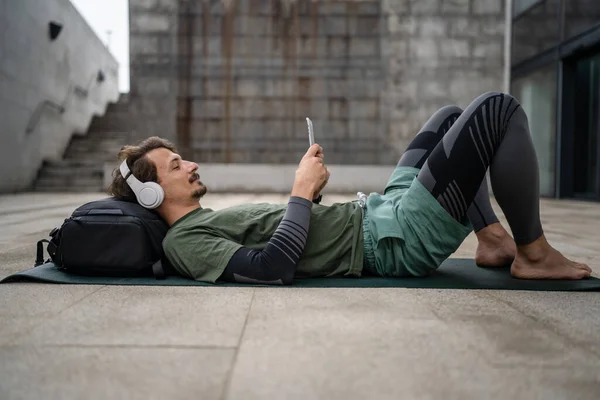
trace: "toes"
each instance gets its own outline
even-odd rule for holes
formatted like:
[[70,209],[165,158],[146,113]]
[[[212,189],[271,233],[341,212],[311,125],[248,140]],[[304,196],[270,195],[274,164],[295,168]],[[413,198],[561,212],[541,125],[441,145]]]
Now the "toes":
[[581,279],[585,278],[590,277],[591,273],[591,271],[587,265],[579,263],[573,263],[575,268],[574,273],[575,279]]
[[582,263],[576,262],[575,261],[575,266],[580,269],[587,271],[591,273],[592,271],[592,269],[587,265]]
[[591,268],[588,265],[582,264],[584,270],[589,271],[587,272],[591,273],[593,272]]
[[590,272],[589,272],[585,270],[579,270],[578,273],[579,271],[578,276],[579,274],[578,278],[581,279],[585,278],[590,277]]

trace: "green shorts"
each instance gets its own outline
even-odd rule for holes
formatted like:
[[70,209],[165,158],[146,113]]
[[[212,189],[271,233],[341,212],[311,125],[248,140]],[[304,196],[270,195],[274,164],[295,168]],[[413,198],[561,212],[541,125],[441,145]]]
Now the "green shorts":
[[453,219],[421,183],[416,178],[420,169],[409,167],[396,167],[386,186],[383,194],[371,193],[366,202],[363,230],[365,253],[365,268],[367,272],[381,276],[425,276],[440,266],[442,262],[455,252],[473,228],[466,217],[462,224]]

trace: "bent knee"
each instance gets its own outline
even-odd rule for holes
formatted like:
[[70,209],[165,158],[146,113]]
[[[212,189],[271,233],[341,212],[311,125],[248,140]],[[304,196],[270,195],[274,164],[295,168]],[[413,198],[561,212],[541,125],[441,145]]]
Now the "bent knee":
[[459,107],[455,105],[446,105],[439,109],[434,115],[445,118],[455,114],[462,114],[463,110]]
[[498,119],[496,125],[501,131],[503,135],[506,131],[507,127],[510,122],[515,120],[527,122],[527,116],[519,101],[514,97],[507,93],[495,91],[490,91],[481,95],[473,102],[474,106],[478,108],[481,106],[485,109],[489,109],[493,117]]
[[496,91],[488,91],[488,92],[481,94],[476,100],[476,101],[483,102],[487,101],[493,98],[502,97],[510,102],[512,100],[513,103],[519,104],[518,100],[511,95],[507,93]]

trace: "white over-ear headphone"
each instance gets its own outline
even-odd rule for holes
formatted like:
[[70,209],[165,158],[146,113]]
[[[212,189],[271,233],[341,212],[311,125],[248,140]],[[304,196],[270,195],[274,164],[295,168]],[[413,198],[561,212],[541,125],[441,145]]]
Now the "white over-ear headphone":
[[161,186],[155,182],[145,182],[143,183],[134,176],[127,165],[127,160],[124,160],[120,166],[120,171],[123,177],[136,196],[138,203],[145,208],[150,209],[154,209],[160,206],[164,199],[164,192]]

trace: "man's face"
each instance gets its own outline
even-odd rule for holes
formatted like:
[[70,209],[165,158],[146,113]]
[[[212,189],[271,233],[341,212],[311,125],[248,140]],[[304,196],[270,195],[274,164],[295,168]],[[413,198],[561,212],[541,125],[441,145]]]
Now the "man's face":
[[165,202],[178,203],[184,204],[194,202],[198,202],[200,198],[206,194],[207,189],[199,179],[198,168],[197,164],[187,161],[181,159],[180,155],[173,152],[165,148],[158,148],[147,153],[148,159],[155,164],[158,176],[158,181],[165,193]]

